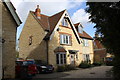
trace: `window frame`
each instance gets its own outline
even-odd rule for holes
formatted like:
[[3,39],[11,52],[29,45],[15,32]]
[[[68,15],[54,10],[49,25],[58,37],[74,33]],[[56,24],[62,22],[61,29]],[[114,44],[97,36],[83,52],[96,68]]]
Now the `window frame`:
[[65,18],[63,18],[62,21],[62,26],[64,26],[68,27],[68,20]]
[[88,47],[89,45],[89,41],[87,39],[83,39],[83,46]]
[[67,34],[60,34],[60,44],[71,45],[72,41],[71,39],[71,35]]
[[90,54],[83,54],[83,61],[85,61],[89,62],[90,58]]
[[56,64],[59,65],[65,65],[66,63],[66,59],[67,55],[66,57],[66,52],[60,52],[56,53]]

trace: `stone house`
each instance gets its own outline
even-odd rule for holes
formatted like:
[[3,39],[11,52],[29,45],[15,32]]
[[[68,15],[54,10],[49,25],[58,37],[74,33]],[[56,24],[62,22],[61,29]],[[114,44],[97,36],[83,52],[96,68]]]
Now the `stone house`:
[[[48,15],[41,14],[41,11],[38,5],[35,11],[36,12],[30,11],[27,19],[20,36],[19,41],[19,57],[21,58],[28,59],[26,58],[32,59],[36,59],[34,60],[45,62],[49,64],[53,64],[56,68],[59,65],[63,65],[67,64],[78,65],[84,60],[91,60],[91,64],[93,61],[93,51],[92,38],[86,33],[84,32],[79,34],[78,30],[77,29],[74,25],[67,11],[68,10],[64,10],[51,16],[46,16]],[[88,52],[85,52],[85,50],[83,50],[83,44],[84,40],[88,41],[84,44],[88,45],[84,47],[84,49],[88,49]],[[86,36],[82,37],[81,36],[80,34],[85,35],[87,35],[87,37]],[[82,27],[78,25],[77,25],[77,27]],[[90,37],[89,39],[88,36]],[[89,47],[90,46],[92,47]]]
[[16,39],[17,25],[18,27],[21,23],[21,21],[18,16],[16,12],[14,7],[10,1],[8,0],[9,1],[5,2],[0,1],[0,8],[2,9],[0,13],[1,17],[0,15],[1,22],[2,20],[2,24],[0,26],[0,33],[1,31],[0,35],[1,33],[0,38],[0,43],[1,47],[0,47],[2,51],[0,58],[1,63],[0,64],[1,64],[0,67],[2,67],[0,71],[1,74],[2,72],[1,76],[2,74],[2,78],[15,78],[15,66],[16,52],[15,47],[16,49]]

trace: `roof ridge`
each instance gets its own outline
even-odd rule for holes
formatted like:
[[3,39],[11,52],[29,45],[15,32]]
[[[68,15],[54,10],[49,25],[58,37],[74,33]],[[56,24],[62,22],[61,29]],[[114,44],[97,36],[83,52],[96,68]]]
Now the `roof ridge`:
[[67,9],[63,10],[54,14],[55,15],[49,16],[52,17],[62,12],[67,11],[65,10]]

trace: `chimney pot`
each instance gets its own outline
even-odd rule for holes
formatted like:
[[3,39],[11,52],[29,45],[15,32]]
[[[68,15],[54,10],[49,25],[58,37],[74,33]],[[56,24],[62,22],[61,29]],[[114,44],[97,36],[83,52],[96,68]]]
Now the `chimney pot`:
[[41,17],[41,11],[39,7],[39,5],[37,5],[37,7],[35,11],[35,14],[38,19],[42,18]]

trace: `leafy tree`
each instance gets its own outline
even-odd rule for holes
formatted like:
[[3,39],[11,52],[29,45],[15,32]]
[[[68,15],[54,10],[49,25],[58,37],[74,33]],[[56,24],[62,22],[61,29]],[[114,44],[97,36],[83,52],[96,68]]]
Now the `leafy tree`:
[[115,56],[114,61],[114,77],[116,78],[120,78],[120,2],[98,2],[100,3],[96,2],[88,2],[85,4],[89,7],[86,8],[86,12],[90,13],[92,15],[89,18],[92,20],[90,21],[96,24],[94,27],[95,28],[98,30],[96,32],[101,35],[102,39],[102,43],[103,43],[105,47],[113,53],[114,53]]

